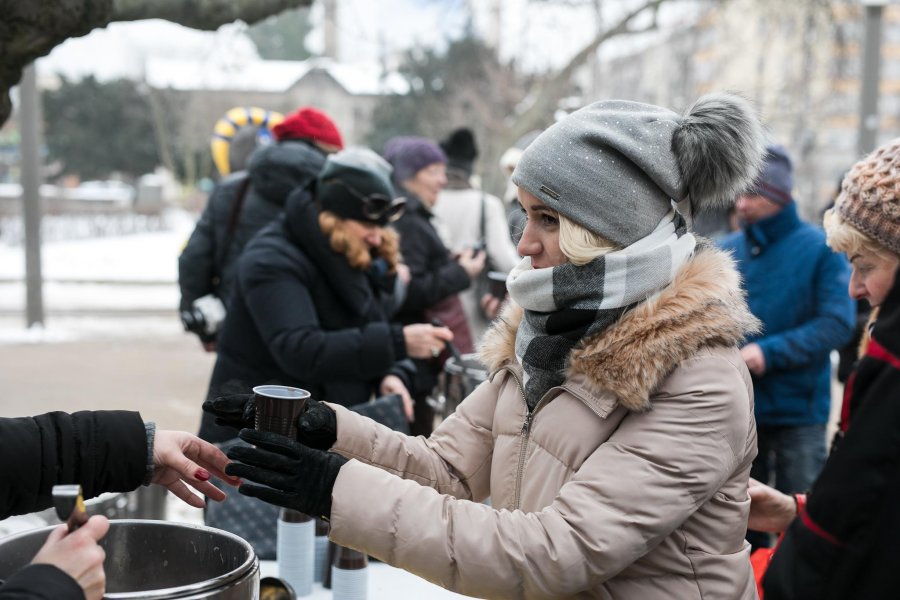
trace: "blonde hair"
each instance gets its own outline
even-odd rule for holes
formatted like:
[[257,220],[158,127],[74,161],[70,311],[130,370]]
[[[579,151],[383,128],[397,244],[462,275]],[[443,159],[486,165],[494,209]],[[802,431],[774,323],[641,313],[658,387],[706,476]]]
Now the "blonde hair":
[[586,264],[599,257],[622,248],[612,242],[574,222],[561,214],[557,213],[557,217],[559,221],[559,244],[561,252],[567,257],[572,264],[579,266]]
[[[319,215],[319,225],[322,232],[329,238],[330,246],[334,251],[344,255],[353,269],[365,270],[369,268],[373,259],[372,253],[366,243],[355,236],[349,234],[344,226],[345,221],[330,211],[322,211]],[[374,254],[386,260],[389,266],[389,272],[393,274],[399,261],[399,237],[396,232],[381,226],[382,243],[374,250]]]
[[900,260],[900,256],[868,236],[841,217],[834,209],[829,209],[824,213],[823,224],[826,234],[826,243],[834,251],[844,253],[849,257],[862,252],[871,253],[879,257],[886,259]]

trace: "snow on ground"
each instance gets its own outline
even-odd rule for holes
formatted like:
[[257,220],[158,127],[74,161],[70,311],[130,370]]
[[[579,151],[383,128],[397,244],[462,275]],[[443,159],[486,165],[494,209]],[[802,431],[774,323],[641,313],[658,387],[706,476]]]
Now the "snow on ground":
[[[51,242],[46,242],[42,248],[42,275],[49,280],[72,280],[176,283],[177,279],[177,259],[193,228],[194,221],[190,215],[181,211],[170,211],[165,216],[166,230],[118,236]],[[20,279],[24,277],[24,248],[20,246],[11,247],[0,245],[0,280]]]
[[98,337],[122,337],[152,335],[180,335],[182,330],[178,316],[177,259],[193,228],[195,218],[180,210],[165,214],[166,228],[160,231],[75,240],[48,242],[42,246],[43,296],[46,319],[44,327],[25,328],[24,248],[0,245],[0,344],[59,342]]

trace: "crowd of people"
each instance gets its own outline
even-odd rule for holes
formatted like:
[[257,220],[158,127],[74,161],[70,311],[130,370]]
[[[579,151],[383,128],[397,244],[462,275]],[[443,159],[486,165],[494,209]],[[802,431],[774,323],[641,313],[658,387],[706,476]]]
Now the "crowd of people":
[[[438,141],[413,135],[390,138],[381,152],[344,145],[338,126],[318,108],[302,107],[274,128],[275,144],[258,147],[242,169],[219,182],[178,263],[184,321],[216,357],[198,437],[155,429],[135,414],[97,412],[0,421],[0,446],[23,458],[10,468],[31,474],[0,506],[6,515],[44,508],[52,483],[79,482],[92,494],[159,482],[192,505],[204,505],[185,485],[218,502],[227,496],[209,480],[213,475],[245,497],[329,520],[331,539],[465,595],[494,598],[750,598],[887,598],[898,584],[892,542],[900,527],[893,492],[900,490],[900,349],[896,273],[900,260],[900,140],[889,142],[850,168],[822,227],[802,221],[793,194],[793,166],[786,149],[770,139],[750,102],[730,93],[700,97],[683,115],[659,106],[619,100],[597,101],[522,139],[504,157],[514,198],[499,199],[478,188],[476,134],[460,127]],[[23,598],[43,578],[61,587],[55,598],[101,598],[103,518],[73,534],[54,533],[30,566],[0,588],[0,600]],[[285,384],[312,392],[294,438],[253,430],[254,385]],[[439,384],[447,357],[477,352],[488,376],[446,419],[437,418],[428,399]],[[859,350],[860,359],[847,378],[838,434],[826,439],[831,403],[831,353],[852,340],[860,301],[873,307]],[[364,407],[385,396],[397,397],[404,427],[364,412]],[[506,276],[506,295],[490,294],[485,285],[488,271]],[[733,222],[730,233],[705,238],[700,223]],[[220,302],[218,320],[203,310],[209,296]],[[61,558],[73,546],[83,561]]]

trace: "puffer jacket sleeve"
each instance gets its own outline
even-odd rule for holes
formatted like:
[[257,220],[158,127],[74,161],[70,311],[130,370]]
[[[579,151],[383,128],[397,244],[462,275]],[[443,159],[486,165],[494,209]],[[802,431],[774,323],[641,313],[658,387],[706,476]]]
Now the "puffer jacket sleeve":
[[493,444],[492,423],[497,397],[497,384],[485,381],[457,409],[453,414],[438,426],[429,438],[408,436],[390,429],[340,406],[330,405],[337,414],[338,439],[331,449],[343,455],[377,467],[395,475],[454,497],[480,501],[489,495],[490,468]]
[[11,576],[4,584],[0,585],[0,600],[84,600],[85,596],[84,591],[74,579],[57,567],[47,564],[28,565]]
[[689,360],[666,380],[663,391],[653,395],[653,410],[627,415],[606,443],[601,444],[564,485],[551,505],[540,511],[496,510],[483,504],[453,498],[359,461],[350,461],[341,469],[333,493],[331,537],[336,543],[354,547],[457,592],[478,597],[503,598],[563,598],[600,585],[651,550],[710,498],[741,463],[749,470],[747,447],[752,420],[751,403],[737,365],[726,360],[709,358],[702,369]]
[[291,264],[287,262],[257,260],[253,252],[247,251],[240,259],[238,274],[247,307],[261,336],[279,368],[299,380],[314,383],[346,379],[368,381],[384,375],[400,357],[396,356],[392,328],[388,322],[372,322],[359,327],[326,331],[320,325],[318,311],[309,290],[312,266]]
[[140,486],[146,473],[148,455],[145,425],[138,413],[122,411],[83,411],[70,414],[53,412],[31,417],[0,419],[0,454],[3,458],[2,479],[5,483],[0,488],[0,518],[44,509],[52,505],[51,489],[54,484],[81,484],[85,498],[91,498],[105,492],[123,492],[133,490]]
[[803,368],[828,355],[831,351],[849,342],[853,334],[855,319],[855,311],[852,300],[847,293],[850,272],[846,259],[842,256],[825,247],[816,267],[815,288],[809,293],[814,303],[812,316],[798,327],[765,336],[757,341],[764,354],[767,372]]

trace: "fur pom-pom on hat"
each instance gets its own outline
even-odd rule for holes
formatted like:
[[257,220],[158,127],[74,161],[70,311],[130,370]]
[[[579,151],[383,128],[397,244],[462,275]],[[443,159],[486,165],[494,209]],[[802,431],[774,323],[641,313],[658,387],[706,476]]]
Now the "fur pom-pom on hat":
[[740,194],[750,188],[762,166],[765,153],[765,136],[755,111],[747,100],[734,94],[717,93],[703,96],[690,107],[680,125],[673,133],[672,145],[685,187],[684,192],[691,200],[692,208],[696,213],[732,205]]
[[735,202],[738,195],[752,183],[760,167],[764,149],[763,131],[754,110],[746,100],[730,94],[715,94],[701,98],[683,117],[668,109],[630,101],[614,100],[596,102],[567,116],[543,132],[525,150],[512,175],[512,181],[561,214],[608,240],[625,247],[649,235],[672,208],[672,204],[690,198],[692,211],[696,212]]

